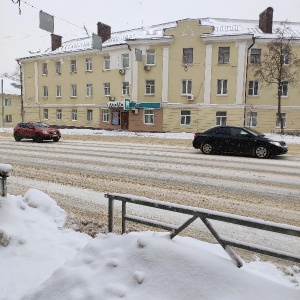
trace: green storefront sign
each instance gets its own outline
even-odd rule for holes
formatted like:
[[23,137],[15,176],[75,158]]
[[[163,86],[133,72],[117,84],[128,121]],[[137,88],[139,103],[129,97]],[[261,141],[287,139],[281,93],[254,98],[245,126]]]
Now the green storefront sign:
[[123,109],[126,110],[142,108],[148,108],[152,109],[157,108],[161,108],[161,103],[153,102],[134,102],[129,100],[131,99],[126,98],[125,100],[124,98]]

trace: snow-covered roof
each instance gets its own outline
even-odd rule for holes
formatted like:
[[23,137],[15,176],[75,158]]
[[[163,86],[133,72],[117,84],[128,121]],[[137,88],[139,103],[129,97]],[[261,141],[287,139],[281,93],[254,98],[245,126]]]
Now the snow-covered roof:
[[[209,26],[213,27],[213,32],[203,36],[208,37],[213,37],[250,34],[259,38],[270,38],[274,37],[274,34],[269,34],[263,33],[259,27],[259,20],[253,20],[229,19],[221,18],[201,18],[197,19],[186,19],[145,27],[129,30],[111,33],[111,38],[104,42],[102,46],[103,48],[125,44],[129,41],[136,40],[142,40],[149,39],[153,40],[162,39],[170,39],[171,37],[164,34],[165,30],[171,28],[175,28],[178,22],[190,20],[198,20],[202,26]],[[53,51],[49,48],[30,51],[28,56],[24,57],[25,58],[48,55],[52,55],[73,52],[89,50],[93,50],[92,45],[92,37],[83,37],[85,38],[76,39],[64,42],[61,47]],[[300,23],[292,22],[286,22],[290,30],[289,33],[300,39]],[[274,21],[273,24],[273,32],[278,27],[282,26],[282,22]]]
[[[5,77],[0,77],[0,81],[4,80],[3,81],[3,94],[12,95],[21,95],[20,83],[17,82],[9,78]],[[0,93],[2,93],[1,89],[0,88]]]

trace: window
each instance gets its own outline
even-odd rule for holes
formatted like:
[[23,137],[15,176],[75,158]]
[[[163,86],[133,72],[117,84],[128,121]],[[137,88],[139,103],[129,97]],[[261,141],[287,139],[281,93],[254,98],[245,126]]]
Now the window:
[[193,62],[193,48],[183,48],[183,52],[182,63],[185,64],[192,64]]
[[226,125],[227,119],[227,112],[225,111],[217,111],[216,114],[216,125],[218,126],[222,125]]
[[87,121],[93,121],[93,110],[87,110]]
[[77,97],[77,85],[76,84],[72,84],[71,87],[71,97],[73,98]]
[[181,113],[181,123],[179,124],[184,125],[190,125],[191,123],[191,111],[187,110],[182,110]]
[[55,65],[56,74],[61,74],[61,62],[56,62]]
[[154,95],[155,93],[155,81],[153,80],[146,80],[146,95]]
[[129,54],[122,54],[122,67],[125,68],[129,68]]
[[227,80],[225,80],[221,79],[223,80],[217,80],[217,95],[227,95]]
[[192,94],[192,80],[182,80],[182,95],[188,95]]
[[144,123],[147,124],[154,124],[154,109],[144,109]]
[[104,56],[104,65],[103,66],[104,70],[109,70],[110,68],[110,56]]
[[253,127],[257,126],[257,112],[254,112],[250,111],[252,112],[247,112],[247,126],[249,127]]
[[248,94],[250,96],[257,96],[258,94],[258,81],[249,81],[249,85]]
[[146,50],[146,64],[149,65],[154,65],[155,63],[155,50],[151,49],[150,50]]
[[122,85],[122,95],[129,95],[129,82],[123,82]]
[[12,115],[5,115],[5,123],[12,123]]
[[104,90],[104,95],[106,96],[110,96],[110,83],[105,83],[103,84]]
[[4,105],[5,106],[11,106],[12,105],[12,101],[11,98],[5,98]]
[[70,70],[72,73],[76,73],[77,71],[77,69],[76,60],[71,60],[70,66]]
[[285,52],[284,50],[283,57],[283,63],[284,65],[288,65],[290,61],[290,52],[286,50]]
[[288,97],[288,82],[282,82],[282,88],[281,92],[282,96],[287,97]]
[[56,116],[57,120],[62,120],[62,109],[57,109],[56,112]]
[[56,98],[61,98],[61,86],[56,86]]
[[48,98],[48,86],[43,86],[43,96],[44,98]]
[[86,61],[86,71],[92,71],[92,58],[87,58]]
[[260,64],[261,62],[261,49],[257,49],[253,48],[251,50],[250,59],[250,63],[253,64]]
[[77,121],[77,109],[72,109],[71,114],[71,120],[73,121]]
[[102,113],[103,111],[102,120],[104,122],[109,122],[110,113],[109,109],[103,109]]
[[218,63],[220,64],[224,64],[229,63],[230,49],[230,47],[219,47],[218,59]]
[[87,84],[86,87],[86,96],[88,97],[92,97],[93,95],[93,85],[91,84]]
[[43,119],[48,120],[49,114],[49,112],[47,108],[44,108],[43,111]]
[[[281,113],[282,120],[283,124],[283,128],[286,128],[286,113]],[[277,128],[281,128],[280,120],[279,115],[277,112],[276,117],[276,126]]]
[[47,75],[48,73],[47,63],[43,63],[42,68],[42,73],[43,75]]

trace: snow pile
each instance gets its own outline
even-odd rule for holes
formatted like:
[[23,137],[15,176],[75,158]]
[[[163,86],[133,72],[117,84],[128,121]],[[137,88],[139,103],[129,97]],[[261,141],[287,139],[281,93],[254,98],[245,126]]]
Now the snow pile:
[[[260,262],[245,263],[244,267],[238,269],[221,247],[189,238],[177,236],[173,241],[166,234],[149,232],[120,235],[110,234],[100,234],[93,239],[85,234],[62,228],[66,214],[51,197],[38,190],[31,189],[23,196],[0,197],[0,300],[18,300],[83,299],[87,300],[100,299],[160,300],[227,299],[233,300],[278,299],[298,300],[300,296],[300,289],[272,264]],[[300,269],[295,266],[293,275],[300,278]]]

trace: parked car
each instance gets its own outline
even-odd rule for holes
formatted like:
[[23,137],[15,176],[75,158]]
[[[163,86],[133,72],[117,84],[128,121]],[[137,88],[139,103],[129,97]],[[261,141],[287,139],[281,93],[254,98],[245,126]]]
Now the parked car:
[[14,137],[17,142],[21,141],[23,139],[32,139],[37,142],[41,142],[44,140],[54,140],[52,141],[57,142],[60,140],[61,136],[60,130],[56,128],[51,128],[48,124],[40,122],[22,122],[17,124],[13,131],[13,133]]
[[220,153],[229,153],[251,155],[260,158],[266,158],[270,156],[284,154],[288,152],[288,147],[284,141],[274,140],[269,137],[267,137],[263,134],[247,127],[229,126],[217,126],[201,133],[195,133],[193,143],[193,147],[201,150],[201,152],[205,154]]

